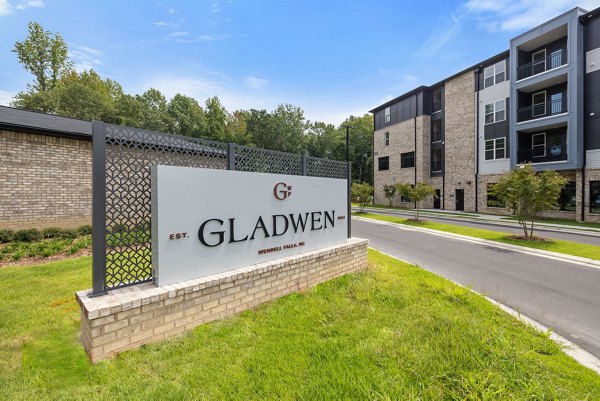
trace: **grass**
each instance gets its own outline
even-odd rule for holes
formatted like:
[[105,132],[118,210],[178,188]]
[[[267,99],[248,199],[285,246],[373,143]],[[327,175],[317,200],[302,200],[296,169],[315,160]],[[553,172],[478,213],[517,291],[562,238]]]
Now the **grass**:
[[[535,222],[548,223],[564,225],[567,225],[585,228],[600,228],[600,223],[588,222],[578,222],[573,220],[558,218],[538,218]],[[503,217],[502,220],[512,220],[516,221],[518,218],[511,216],[509,217]]]
[[256,400],[275,399],[407,399],[456,399],[465,400],[532,399],[588,400],[600,398],[600,376],[576,363],[545,335],[514,319],[482,298],[436,275],[370,250],[368,271],[332,280],[304,293],[295,293],[229,319],[204,325],[181,337],[146,346],[95,365],[89,364],[78,340],[79,311],[73,292],[89,286],[91,280],[90,257],[69,260],[38,266],[8,267],[0,270],[0,400],[61,399],[151,400],[212,399]]
[[450,224],[426,221],[413,222],[403,218],[388,216],[372,213],[363,213],[357,214],[352,215],[383,221],[400,224],[425,228],[489,240],[499,242],[560,253],[597,260],[600,260],[600,246],[585,244],[562,240],[555,239],[544,241],[528,241],[511,238],[513,234],[508,234],[503,232],[459,226]]
[[44,258],[56,255],[61,253],[65,253],[72,255],[80,250],[91,246],[91,234],[76,238],[54,238],[33,242],[11,242],[7,244],[0,245],[0,262],[18,261],[23,258],[38,257]]

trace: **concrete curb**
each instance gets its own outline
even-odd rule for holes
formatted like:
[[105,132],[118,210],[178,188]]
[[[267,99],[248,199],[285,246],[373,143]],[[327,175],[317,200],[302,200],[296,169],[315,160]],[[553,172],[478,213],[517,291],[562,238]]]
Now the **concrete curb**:
[[[431,213],[421,210],[420,214],[445,220],[454,221],[458,220],[468,222],[474,222],[487,223],[506,227],[521,228],[518,224],[509,221],[483,217],[459,216],[455,214],[447,216],[441,213]],[[590,227],[588,228],[553,224],[549,223],[537,222],[536,226],[545,230],[568,233],[575,234],[586,235],[594,237],[600,237],[600,229]],[[370,208],[366,207],[365,210],[374,213],[379,213],[383,212],[393,214],[404,216],[411,216],[413,211],[401,211],[393,209],[384,209]],[[358,208],[354,208],[356,212]]]
[[[559,345],[565,354],[571,357],[577,362],[600,375],[600,359],[558,334],[554,332],[549,328],[529,317],[524,315],[517,311],[491,298],[451,280],[447,279],[456,285],[469,290],[474,293],[483,297],[490,302],[520,321],[531,326],[538,331],[542,333],[549,333],[549,338]],[[400,261],[413,265],[415,264],[401,259],[372,247],[369,247],[385,255]]]
[[554,252],[542,250],[488,240],[430,229],[404,225],[396,223],[386,222],[363,217],[352,216],[354,219],[372,222],[376,224],[386,225],[409,231],[418,231],[440,236],[453,238],[459,240],[493,247],[506,250],[539,256],[551,259],[562,261],[587,267],[600,269],[600,261],[587,258],[580,257]]

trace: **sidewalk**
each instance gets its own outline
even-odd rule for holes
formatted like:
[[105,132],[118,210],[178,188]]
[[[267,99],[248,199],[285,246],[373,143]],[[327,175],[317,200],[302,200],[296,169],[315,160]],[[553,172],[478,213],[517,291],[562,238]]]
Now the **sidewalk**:
[[[434,216],[441,219],[469,221],[477,221],[512,227],[520,227],[517,221],[507,219],[508,216],[456,211],[451,210],[429,209],[420,209],[418,213],[428,216]],[[565,232],[580,233],[584,233],[591,236],[600,236],[600,228],[592,227],[583,227],[579,226],[547,222],[535,222],[535,226]],[[413,215],[413,209],[402,209],[379,207],[365,207],[365,211],[375,213],[379,213],[383,212],[392,214],[396,214],[404,216],[409,216]],[[360,208],[352,206],[352,210],[356,211]]]

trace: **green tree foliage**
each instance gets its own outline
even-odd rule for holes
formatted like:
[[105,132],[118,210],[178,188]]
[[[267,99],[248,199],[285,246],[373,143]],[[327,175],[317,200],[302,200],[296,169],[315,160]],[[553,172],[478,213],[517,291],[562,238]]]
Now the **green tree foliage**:
[[200,138],[204,136],[207,130],[206,125],[206,119],[205,112],[196,100],[190,97],[180,94],[176,94],[170,101],[167,107],[167,111],[171,125],[169,131],[175,134]]
[[356,182],[352,184],[351,190],[352,202],[358,204],[360,207],[360,212],[363,213],[365,206],[372,204],[373,194],[374,188],[367,183],[358,183]]
[[168,111],[166,98],[158,89],[150,88],[140,96],[136,96],[136,100],[139,102],[141,109],[141,127],[151,130],[158,131],[168,132],[169,128],[173,126]]
[[396,194],[397,189],[396,185],[383,185],[383,189],[384,195],[389,201],[389,205],[392,206],[392,201],[394,197]]
[[206,115],[207,127],[206,138],[211,140],[222,141],[225,139],[225,130],[227,118],[227,110],[222,106],[219,97],[215,96],[206,100]]
[[430,196],[436,197],[435,188],[423,182],[418,182],[414,185],[405,183],[397,183],[396,185],[397,191],[401,196],[406,198],[410,201],[415,203],[415,207],[414,211],[415,215],[415,221],[419,221],[419,213],[421,206],[422,202]]
[[247,119],[250,112],[242,110],[238,110],[230,114],[228,112],[225,128],[225,141],[242,145],[253,145],[253,137],[248,133],[247,124]]
[[115,121],[115,100],[121,97],[123,93],[121,86],[117,83],[109,79],[102,79],[93,69],[79,74],[73,71],[63,75],[56,85],[53,91],[56,100],[55,111],[58,114],[85,120],[100,120],[111,123]]
[[372,171],[372,165],[373,161],[372,152],[373,116],[369,114],[366,114],[361,117],[351,116],[342,123],[338,129],[338,134],[342,139],[341,143],[342,145],[338,150],[336,159],[341,160],[345,160],[345,143],[346,133],[345,126],[350,126],[349,135],[349,147],[350,161],[352,164],[352,173],[353,179],[358,181],[373,182]]
[[547,170],[537,174],[530,162],[505,174],[500,179],[492,188],[492,193],[499,199],[503,201],[508,209],[511,210],[516,217],[524,232],[525,239],[533,238],[534,222],[542,212],[556,208],[556,204],[561,191],[567,181],[558,172],[551,170]]
[[30,87],[36,92],[43,92],[52,90],[61,75],[72,70],[73,64],[68,57],[68,49],[66,43],[60,34],[47,31],[37,22],[30,22],[28,25],[28,35],[26,39],[20,42],[16,42],[13,50],[17,55],[19,61],[27,71],[31,72],[37,81]]
[[305,150],[310,156],[332,159],[340,156],[342,152],[339,151],[344,144],[343,139],[333,124],[328,124],[321,122],[309,122],[307,125],[305,135]]

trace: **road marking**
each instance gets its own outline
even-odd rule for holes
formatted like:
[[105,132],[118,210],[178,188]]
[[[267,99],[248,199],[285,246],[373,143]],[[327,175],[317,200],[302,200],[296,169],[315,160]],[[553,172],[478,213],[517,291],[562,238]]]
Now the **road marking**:
[[[576,344],[553,331],[546,326],[527,316],[522,314],[514,309],[459,283],[445,277],[443,278],[462,288],[464,288],[484,298],[523,323],[531,326],[538,331],[542,333],[549,333],[549,338],[559,345],[564,352],[582,365],[594,371],[600,375],[600,359],[580,347]],[[370,246],[369,248],[395,259],[424,269],[435,275],[444,277],[430,270],[415,263],[407,261],[382,251]]]
[[516,245],[500,243],[495,241],[488,240],[451,233],[425,228],[411,226],[407,226],[395,223],[381,221],[363,217],[352,216],[355,220],[366,221],[370,223],[384,225],[407,231],[414,231],[427,233],[429,234],[476,244],[489,246],[501,249],[508,250],[555,260],[592,268],[600,269],[600,261],[591,259],[531,248],[528,248]]

